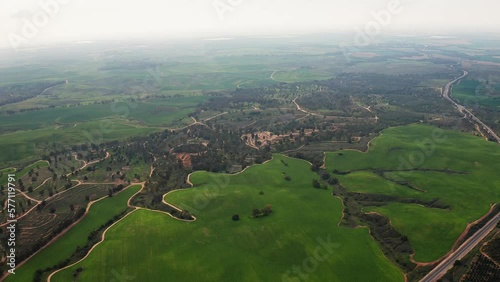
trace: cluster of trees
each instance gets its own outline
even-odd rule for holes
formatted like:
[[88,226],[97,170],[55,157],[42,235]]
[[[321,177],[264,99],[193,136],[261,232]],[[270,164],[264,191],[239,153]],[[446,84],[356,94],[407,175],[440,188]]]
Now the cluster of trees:
[[252,217],[257,218],[264,217],[270,215],[272,212],[272,206],[269,204],[262,209],[254,208],[252,211]]
[[[64,84],[65,81],[48,81],[44,82],[22,83],[14,84],[0,85],[0,106],[23,101],[34,97],[39,95],[46,89],[60,84]],[[15,113],[11,111],[10,113]]]
[[114,187],[109,189],[108,192],[108,196],[111,197],[116,193],[122,190],[125,186],[121,184],[118,185]]

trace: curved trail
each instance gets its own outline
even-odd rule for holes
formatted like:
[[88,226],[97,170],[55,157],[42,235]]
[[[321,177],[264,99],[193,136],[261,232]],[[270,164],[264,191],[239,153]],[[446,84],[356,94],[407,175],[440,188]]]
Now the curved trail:
[[[114,185],[114,183],[85,183],[79,180],[70,180],[78,183],[77,184],[69,188],[54,194],[51,196],[45,199],[46,202],[52,199],[77,187],[81,185]],[[17,216],[16,221],[30,214],[42,201],[34,198],[29,197],[26,193],[16,189],[21,194],[26,198],[37,203],[33,207],[18,217]],[[100,162],[110,157],[109,152],[106,152],[106,156],[105,158],[88,163],[82,160],[78,160],[74,154],[75,160],[84,162],[84,165],[80,168],[78,170],[82,169],[89,165]],[[40,184],[35,190],[40,187],[53,177],[49,177]],[[0,228],[1,227],[8,225],[8,221],[7,223],[0,224]],[[65,176],[72,175],[70,173]]]
[[[101,240],[92,246],[85,256],[79,260],[69,265],[59,269],[53,272],[48,276],[47,281],[50,282],[52,277],[57,273],[64,270],[69,268],[81,262],[87,258],[98,245],[104,242],[106,233],[115,225],[120,222],[133,213],[139,210],[145,210],[162,213],[167,215],[176,220],[187,222],[192,222],[196,220],[195,216],[191,215],[195,220],[186,220],[177,218],[167,212],[157,210],[153,210],[141,207],[135,206],[131,204],[131,200],[137,195],[142,192],[145,187],[145,182],[141,183],[133,183],[126,188],[136,185],[141,185],[141,189],[132,195],[127,201],[127,207],[134,209],[128,213],[108,227],[104,230],[101,236]],[[171,191],[162,196],[162,201],[163,203],[175,209],[180,212],[182,212],[182,210],[175,206],[167,203],[164,199],[164,197],[173,192],[185,190],[181,189],[178,190]],[[151,168],[150,175],[152,175],[154,169],[152,165]],[[85,215],[88,213],[86,211]],[[189,183],[189,175],[188,180]]]
[[[297,102],[296,100],[300,97],[297,97],[291,101],[295,104],[297,110],[306,114],[307,114],[306,118],[307,116],[313,115],[311,116],[319,116],[319,115],[308,111],[303,109]],[[305,118],[305,117],[302,117],[301,119]]]
[[273,76],[275,75],[275,73],[279,70],[273,70],[275,71],[271,74],[270,79],[273,79],[271,80],[276,81]]
[[[119,194],[124,191],[133,186],[138,185],[142,185],[141,189],[130,197],[127,202],[127,206],[130,208],[135,208],[134,210],[128,213],[105,229],[101,236],[101,240],[92,246],[91,248],[84,257],[74,263],[59,269],[53,272],[48,276],[47,281],[50,282],[52,276],[61,271],[71,267],[79,263],[88,257],[91,253],[98,245],[104,241],[105,235],[109,229],[118,223],[138,209],[138,208],[130,205],[130,200],[136,195],[141,192],[144,187],[144,182],[140,183],[133,183],[118,193]],[[76,222],[69,227],[68,230],[82,220],[88,214],[91,204],[89,203],[85,213],[78,222]],[[90,203],[93,204],[108,197],[109,196],[105,196]],[[61,236],[58,235],[55,239],[60,237],[64,234],[61,234]]]
[[[20,268],[20,267],[26,263],[33,257],[42,251],[50,246],[84,219],[87,215],[91,207],[91,206],[100,201],[109,197],[110,196],[104,196],[100,198],[92,201],[88,203],[85,212],[79,219],[74,222],[53,238],[47,243],[42,247],[34,253],[24,260],[16,265],[16,269]],[[0,278],[0,282],[1,281],[5,280],[9,273],[7,272]],[[136,183],[130,185],[116,194],[118,194],[124,191],[130,187],[134,185],[139,185]]]
[[204,122],[208,121],[223,115],[228,114],[228,112],[223,112],[225,113],[218,114],[214,116],[198,121],[193,117],[192,116],[190,117],[193,121],[194,122],[190,124],[180,128],[163,128],[164,130],[175,131],[180,131],[186,129],[195,125],[200,125],[205,126],[210,129],[213,129],[204,123]]

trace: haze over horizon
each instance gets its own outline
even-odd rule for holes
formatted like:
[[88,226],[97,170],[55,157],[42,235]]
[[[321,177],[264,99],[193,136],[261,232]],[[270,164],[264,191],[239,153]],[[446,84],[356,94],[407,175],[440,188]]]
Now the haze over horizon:
[[[24,47],[61,42],[146,38],[156,39],[171,38],[188,38],[206,36],[261,34],[279,34],[332,31],[336,30],[353,31],[366,29],[370,22],[379,21],[380,32],[402,31],[413,33],[423,31],[439,33],[450,29],[469,31],[477,30],[492,31],[500,25],[500,17],[495,16],[500,7],[500,3],[492,0],[480,0],[457,4],[456,1],[444,0],[438,2],[427,0],[414,1],[410,0],[359,0],[347,1],[315,0],[311,1],[301,0],[170,0],[159,3],[153,0],[131,1],[108,0],[104,1],[90,0],[0,0],[0,48]],[[370,26],[377,31],[377,27]]]

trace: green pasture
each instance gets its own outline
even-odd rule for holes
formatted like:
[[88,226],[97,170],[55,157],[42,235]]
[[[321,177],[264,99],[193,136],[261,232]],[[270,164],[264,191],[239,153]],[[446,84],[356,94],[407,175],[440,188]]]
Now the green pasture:
[[113,119],[105,119],[86,122],[71,126],[52,126],[41,129],[22,131],[4,134],[0,136],[0,149],[3,153],[0,156],[0,162],[5,162],[25,159],[38,153],[37,145],[43,144],[47,145],[53,143],[66,145],[70,145],[86,143],[97,143],[107,141],[123,139],[129,137],[148,134],[160,130],[159,128],[149,127],[134,124],[122,119],[115,118]]
[[488,95],[486,91],[485,86],[480,82],[476,80],[464,80],[459,84],[454,87],[453,92],[453,98],[457,99],[465,106],[469,108],[478,105],[483,106],[489,108],[500,110],[500,95]]
[[142,187],[139,185],[133,185],[111,198],[107,198],[96,203],[90,208],[89,212],[85,218],[55,242],[38,253],[22,266],[16,270],[16,274],[8,277],[5,281],[32,281],[35,273],[37,269],[43,269],[57,264],[65,260],[75,251],[78,246],[83,247],[87,242],[87,238],[89,234],[114,217],[127,209],[127,200]]
[[[448,252],[467,224],[479,218],[489,210],[489,205],[500,201],[500,180],[498,173],[500,166],[500,146],[492,142],[488,142],[481,138],[453,131],[443,130],[428,126],[415,124],[407,126],[385,129],[381,136],[371,141],[368,153],[356,151],[344,151],[327,153],[326,164],[329,171],[336,170],[344,172],[357,171],[349,174],[338,176],[341,182],[348,190],[356,192],[392,195],[429,201],[438,199],[440,203],[451,206],[449,210],[439,210],[413,206],[406,204],[394,204],[370,210],[379,212],[389,217],[398,231],[407,235],[416,252],[415,259],[424,262],[436,260]],[[393,183],[397,181],[404,181],[421,190],[419,191]],[[372,173],[371,170],[385,170],[385,175],[390,181]],[[446,235],[437,236],[436,230],[447,230]],[[425,226],[433,232],[416,232]]]
[[[193,222],[181,222],[161,213],[144,210],[138,210],[113,227],[106,235],[106,240],[100,245],[82,262],[53,276],[53,281],[70,281],[76,268],[83,267],[83,272],[78,276],[78,281],[107,281],[119,275],[126,275],[140,281],[157,281],[159,277],[168,277],[173,281],[195,281],[203,277],[203,281],[299,281],[299,276],[293,273],[295,265],[312,281],[404,281],[403,273],[386,259],[366,228],[348,229],[338,226],[342,213],[342,205],[339,199],[332,196],[331,191],[312,188],[312,180],[319,177],[311,171],[308,162],[276,155],[272,161],[262,165],[256,165],[237,175],[227,175],[197,172],[190,176],[195,188],[172,193],[165,197],[166,201],[189,211],[198,218]],[[252,208],[264,208],[269,203],[274,211],[267,217],[251,218]],[[328,249],[323,249],[321,241],[332,243]],[[239,214],[240,221],[232,221],[233,214]],[[286,181],[283,175],[291,175],[291,181]],[[314,256],[321,253],[321,261]]]

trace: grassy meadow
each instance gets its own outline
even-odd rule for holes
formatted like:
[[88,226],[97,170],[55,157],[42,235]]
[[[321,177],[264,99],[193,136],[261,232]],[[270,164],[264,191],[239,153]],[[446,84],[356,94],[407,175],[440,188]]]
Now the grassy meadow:
[[[489,108],[500,110],[500,96],[488,95],[485,91],[485,85],[480,82],[476,80],[465,80],[453,88],[453,97],[457,99],[461,102],[468,107],[479,105]],[[499,91],[497,89],[493,91]]]
[[[385,129],[381,136],[373,140],[367,153],[356,151],[341,151],[327,154],[326,162],[328,170],[349,171],[357,171],[346,175],[338,175],[339,180],[349,191],[399,196],[407,198],[415,198],[428,201],[438,199],[443,203],[450,206],[450,209],[437,209],[407,204],[395,204],[374,208],[365,208],[365,211],[375,211],[389,217],[397,230],[407,236],[415,250],[415,260],[424,262],[433,261],[448,252],[467,224],[479,218],[489,210],[489,204],[500,202],[500,179],[497,174],[500,169],[500,147],[496,144],[480,138],[453,131],[446,131],[428,126],[415,124],[407,126]],[[413,189],[395,183],[403,181],[420,190]],[[384,178],[371,172],[375,170],[384,170]]]
[[16,270],[15,276],[11,275],[4,281],[32,281],[37,269],[42,269],[53,266],[65,260],[75,251],[78,246],[83,247],[87,242],[87,238],[89,234],[114,217],[127,209],[127,200],[140,189],[141,185],[133,185],[111,198],[104,199],[96,203],[90,208],[89,212],[85,218],[55,242],[35,255],[25,264]]
[[[312,188],[312,180],[318,177],[312,172],[307,162],[276,155],[273,160],[265,164],[253,166],[237,176],[197,172],[190,176],[195,188],[172,193],[164,197],[166,201],[192,212],[198,219],[193,222],[181,222],[161,213],[144,210],[136,211],[109,230],[104,241],[82,262],[53,276],[52,281],[71,281],[75,269],[82,266],[83,270],[78,277],[78,281],[107,281],[116,277],[116,273],[144,281],[154,281],[159,277],[167,277],[174,281],[192,281],[201,279],[209,281],[299,281],[299,276],[293,273],[294,265],[311,281],[404,281],[403,273],[386,259],[366,228],[348,229],[338,226],[342,213],[342,205],[340,200],[332,196],[331,191]],[[268,216],[260,218],[250,217],[254,208],[264,208],[269,203],[274,211]],[[232,221],[233,213],[241,216],[239,221]],[[329,248],[323,248],[321,242],[332,242]],[[291,176],[290,182],[284,179],[285,174]],[[316,258],[320,253],[321,261]]]

